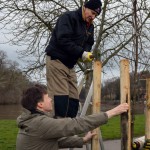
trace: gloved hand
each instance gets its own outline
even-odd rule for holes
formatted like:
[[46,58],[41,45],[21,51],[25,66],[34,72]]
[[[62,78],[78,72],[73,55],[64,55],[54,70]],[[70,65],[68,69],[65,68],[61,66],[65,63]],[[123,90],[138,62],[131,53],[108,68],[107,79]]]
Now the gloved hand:
[[82,55],[82,58],[83,62],[89,62],[93,60],[94,58],[93,54],[90,52],[86,52],[85,50]]
[[150,139],[147,139],[144,144],[143,149],[144,150],[150,150]]

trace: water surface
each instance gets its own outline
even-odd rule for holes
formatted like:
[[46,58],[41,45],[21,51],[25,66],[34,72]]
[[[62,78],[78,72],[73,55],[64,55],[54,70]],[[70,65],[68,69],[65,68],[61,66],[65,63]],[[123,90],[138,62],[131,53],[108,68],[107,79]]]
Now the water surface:
[[22,107],[19,105],[0,105],[0,119],[15,119],[20,115],[22,111]]

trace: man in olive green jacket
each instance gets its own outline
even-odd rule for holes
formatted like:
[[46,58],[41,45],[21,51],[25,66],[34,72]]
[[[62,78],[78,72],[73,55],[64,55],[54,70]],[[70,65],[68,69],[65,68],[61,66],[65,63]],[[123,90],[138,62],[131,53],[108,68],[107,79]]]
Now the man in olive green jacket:
[[[19,150],[58,150],[59,148],[80,147],[80,148],[87,142],[96,134],[88,131],[93,130],[93,129],[98,127],[103,124],[107,123],[108,119],[116,115],[118,115],[124,112],[126,112],[129,108],[128,104],[125,103],[118,106],[113,109],[106,112],[102,112],[97,114],[95,114],[88,116],[83,117],[55,119],[50,117],[49,114],[51,110],[52,112],[52,107],[51,98],[48,97],[47,90],[45,86],[41,85],[35,85],[35,86],[28,88],[23,94],[23,96],[21,102],[22,106],[25,108],[22,114],[17,118],[17,122],[19,129],[18,135],[17,136],[16,149]],[[74,135],[78,135],[82,133],[86,133],[87,132],[89,133],[83,137],[74,136]]]

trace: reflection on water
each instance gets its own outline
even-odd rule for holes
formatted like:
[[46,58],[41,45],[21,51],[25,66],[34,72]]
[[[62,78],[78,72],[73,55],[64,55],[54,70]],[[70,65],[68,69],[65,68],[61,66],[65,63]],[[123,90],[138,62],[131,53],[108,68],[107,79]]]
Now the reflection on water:
[[15,119],[20,115],[22,111],[22,107],[19,105],[0,105],[0,119]]

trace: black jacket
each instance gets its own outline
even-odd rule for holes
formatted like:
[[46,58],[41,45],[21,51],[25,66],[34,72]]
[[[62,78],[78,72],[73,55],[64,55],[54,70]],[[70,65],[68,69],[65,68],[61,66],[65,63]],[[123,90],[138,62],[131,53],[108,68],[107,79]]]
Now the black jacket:
[[86,22],[83,20],[82,15],[82,8],[77,9],[79,10],[73,11],[69,11],[60,16],[53,31],[52,36],[50,40],[49,44],[45,50],[47,55],[51,56],[52,59],[58,59],[65,65],[69,68],[73,68],[79,58],[81,58],[84,51],[90,51],[92,46],[94,43],[93,32],[94,34],[94,27],[92,23],[87,29]]

